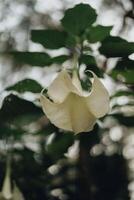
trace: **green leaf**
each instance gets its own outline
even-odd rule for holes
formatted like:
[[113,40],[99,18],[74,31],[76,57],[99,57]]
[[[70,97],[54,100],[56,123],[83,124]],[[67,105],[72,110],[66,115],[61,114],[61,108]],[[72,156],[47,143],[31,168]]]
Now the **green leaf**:
[[79,60],[81,64],[82,63],[83,63],[89,66],[96,66],[97,65],[94,57],[90,55],[82,55]]
[[128,42],[125,40],[119,37],[111,37],[111,36],[103,40],[100,48],[99,49],[100,53],[106,56],[107,57],[126,57],[133,53],[134,51],[134,42]]
[[5,89],[9,91],[11,90],[16,91],[20,93],[29,92],[36,93],[40,93],[42,89],[42,87],[37,81],[30,79],[25,79],[21,81],[20,81],[13,85]]
[[0,138],[3,138],[1,139],[5,138],[10,137],[10,136],[14,138],[15,139],[20,139],[20,137],[24,134],[24,130],[15,128],[10,126],[0,125]]
[[119,91],[115,93],[112,97],[113,98],[114,97],[127,96],[134,96],[134,92],[132,91],[123,90],[119,90]]
[[123,82],[129,84],[134,84],[134,70],[123,70],[125,71],[121,70],[117,70],[115,69],[113,70],[112,70],[111,74],[110,74],[113,79]]
[[67,55],[61,55],[59,56],[53,57],[52,59],[52,63],[61,64],[63,63],[71,57]]
[[134,83],[134,61],[129,59],[123,58],[123,59],[118,61],[115,67],[112,71],[110,75],[115,79],[121,81],[125,83],[132,84]]
[[45,48],[52,49],[57,49],[63,47],[65,47],[65,43],[67,35],[66,32],[57,30],[46,29],[48,30],[32,30],[31,33],[31,40],[34,42],[42,44]]
[[66,47],[70,49],[75,47],[77,43],[78,38],[71,34],[68,34],[68,36],[66,40]]
[[37,116],[39,117],[43,115],[43,113],[41,109],[31,102],[20,98],[18,96],[11,94],[4,99],[2,106],[0,110],[0,123],[6,122],[10,122],[14,120],[19,117],[27,115]]
[[97,64],[94,57],[90,55],[82,55],[79,60],[81,65],[82,63],[86,65],[86,70],[90,70],[94,72],[97,76],[102,77],[103,77],[103,73],[102,72],[97,66]]
[[88,29],[87,32],[86,36],[89,42],[92,43],[96,43],[96,42],[104,40],[104,39],[110,35],[110,32],[112,28],[112,26],[106,26],[96,25],[98,26],[94,26],[90,28],[89,27],[89,31]]
[[51,60],[50,56],[46,53],[42,52],[11,52],[10,55],[12,55],[17,61],[22,63],[27,64],[34,66],[40,66],[42,67],[47,66],[51,64]]
[[133,125],[134,121],[134,116],[125,116],[121,114],[112,114],[114,115],[110,115],[115,118],[119,121],[120,124],[130,127],[133,127],[134,123]]
[[122,71],[126,70],[130,70],[134,69],[134,60],[130,60],[130,59],[123,58],[123,59],[118,61],[115,67],[117,70],[124,70]]
[[82,4],[82,3],[77,5],[73,8],[69,9],[65,11],[65,14],[61,22],[65,30],[70,33],[78,36],[84,33],[86,29],[87,28],[92,25],[95,21],[97,16],[95,11],[91,6],[87,4]]
[[18,115],[18,117],[15,117],[12,122],[12,120],[8,121],[11,122],[14,126],[22,128],[21,127],[31,124],[29,123],[34,123],[35,122],[36,123],[43,115],[43,113],[25,113],[27,114]]

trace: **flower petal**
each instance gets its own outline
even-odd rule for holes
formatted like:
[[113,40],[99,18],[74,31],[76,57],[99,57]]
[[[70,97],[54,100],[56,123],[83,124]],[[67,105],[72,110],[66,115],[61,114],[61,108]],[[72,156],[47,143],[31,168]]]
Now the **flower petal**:
[[93,114],[96,118],[99,118],[105,115],[109,110],[109,96],[108,92],[102,83],[96,75],[92,72],[91,72],[93,75],[94,79],[92,84],[92,88],[91,92],[87,98],[86,96],[86,101],[89,109]]
[[72,126],[72,130],[76,133],[85,132],[87,132],[93,129],[94,123],[95,125],[96,120],[95,116],[90,112],[89,111],[85,102],[85,97],[81,97],[73,93],[69,95],[68,102],[68,106],[70,110],[70,117]]
[[59,128],[66,130],[72,131],[72,127],[71,125],[69,112],[68,107],[66,104],[67,103],[59,103],[61,104],[51,102],[49,99],[42,95],[41,94],[40,102],[41,100],[42,107],[44,112],[48,118],[53,124]]
[[69,75],[66,70],[64,70],[60,72],[56,78],[48,88],[48,92],[47,93],[50,98],[55,102],[59,103],[63,102],[66,97],[67,97],[70,92],[75,92],[73,93],[79,94],[79,92],[77,88],[72,84],[72,81]]
[[96,119],[92,113],[90,112],[89,111],[85,102],[85,99],[73,93],[71,93],[65,100],[63,103],[57,104],[59,103],[54,103],[52,102],[44,96],[42,94],[41,99],[41,103],[44,111],[46,115],[50,120],[53,124],[54,124],[59,128],[66,130],[76,132],[74,133],[86,132],[92,130],[94,125],[96,121]]
[[10,169],[10,167],[8,166],[6,170],[6,174],[4,180],[1,193],[2,193],[2,196],[6,199],[11,199],[12,198],[11,183],[10,172],[11,174]]
[[76,71],[73,72],[72,81],[73,84],[81,94],[83,93],[81,83],[79,77],[78,79],[78,75]]
[[24,200],[23,194],[22,194],[20,190],[17,186],[18,185],[14,184],[13,195],[13,200]]

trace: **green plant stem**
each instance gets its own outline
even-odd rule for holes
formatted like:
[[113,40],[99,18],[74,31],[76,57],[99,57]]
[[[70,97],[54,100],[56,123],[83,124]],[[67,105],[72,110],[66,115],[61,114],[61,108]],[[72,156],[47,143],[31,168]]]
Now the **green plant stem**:
[[71,70],[78,72],[78,59],[79,57],[77,53],[75,51],[73,58],[73,62],[72,60],[73,64],[73,69]]

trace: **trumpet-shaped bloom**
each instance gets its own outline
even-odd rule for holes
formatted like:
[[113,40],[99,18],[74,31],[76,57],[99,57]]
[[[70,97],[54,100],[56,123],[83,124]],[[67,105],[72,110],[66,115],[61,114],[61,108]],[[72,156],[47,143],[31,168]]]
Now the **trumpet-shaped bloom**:
[[15,200],[24,200],[23,196],[19,189],[14,182],[13,186],[14,186],[12,191],[11,182],[11,171],[9,161],[6,168],[6,172],[2,187],[2,189],[0,193],[0,200],[4,200],[2,199],[8,200],[12,200],[10,199]]
[[9,166],[7,166],[6,173],[3,184],[2,191],[1,192],[2,196],[6,199],[11,199],[12,198],[11,185],[10,175],[11,171]]
[[47,95],[43,95],[43,91],[41,94],[41,98],[40,99],[42,107],[44,112],[48,118],[53,124],[59,128],[70,131],[73,131],[74,133],[87,132],[92,130],[95,124],[97,119],[104,116],[108,111],[109,109],[109,95],[106,89],[102,83],[96,75],[92,72],[93,78],[92,87],[90,92],[87,92],[82,89],[80,81],[76,73],[74,73],[72,79],[65,69],[59,73],[59,74],[56,78],[48,88],[48,90]]

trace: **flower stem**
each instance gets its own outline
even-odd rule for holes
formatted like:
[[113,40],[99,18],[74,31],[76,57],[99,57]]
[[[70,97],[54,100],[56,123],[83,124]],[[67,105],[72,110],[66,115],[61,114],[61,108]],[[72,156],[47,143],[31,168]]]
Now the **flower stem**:
[[73,58],[73,71],[79,72],[78,71],[78,60],[79,56],[77,52],[75,52]]

